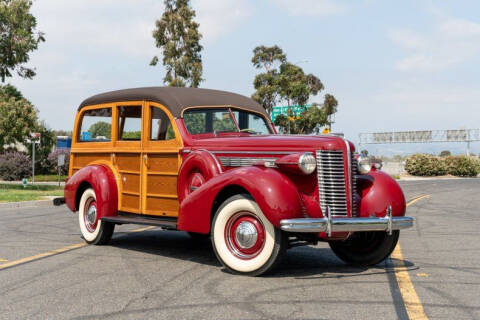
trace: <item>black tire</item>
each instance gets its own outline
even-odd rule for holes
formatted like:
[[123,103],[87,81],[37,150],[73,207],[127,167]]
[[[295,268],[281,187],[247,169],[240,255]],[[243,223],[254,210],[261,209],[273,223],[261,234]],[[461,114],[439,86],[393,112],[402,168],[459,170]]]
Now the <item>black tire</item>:
[[[108,244],[112,237],[115,228],[115,224],[98,219],[98,216],[96,212],[96,196],[95,191],[91,188],[84,191],[81,197],[80,202],[78,216],[80,228],[83,238],[88,244],[99,245],[103,245]],[[90,216],[90,208],[94,209],[93,218],[85,218]]]
[[195,240],[202,241],[204,241],[210,239],[210,234],[204,234],[193,232],[187,232],[190,237]]
[[[284,232],[274,227],[265,217],[252,197],[248,195],[240,194],[231,197],[224,201],[217,211],[212,222],[211,233],[211,239],[214,252],[217,258],[230,273],[241,275],[254,276],[258,276],[272,271],[280,262],[285,254],[288,244],[288,239]],[[256,219],[262,224],[264,235],[264,244],[258,249],[258,253],[251,258],[244,258],[242,259],[235,255],[234,250],[229,249],[230,243],[225,236],[228,232],[229,221],[235,218],[237,214],[247,212],[251,218]],[[250,264],[247,268],[247,264]]]
[[375,265],[383,261],[392,253],[396,246],[398,241],[400,232],[397,230],[392,232],[392,236],[385,232],[357,232],[344,241],[334,241],[328,242],[331,248],[338,258],[349,264],[356,266],[370,266]]

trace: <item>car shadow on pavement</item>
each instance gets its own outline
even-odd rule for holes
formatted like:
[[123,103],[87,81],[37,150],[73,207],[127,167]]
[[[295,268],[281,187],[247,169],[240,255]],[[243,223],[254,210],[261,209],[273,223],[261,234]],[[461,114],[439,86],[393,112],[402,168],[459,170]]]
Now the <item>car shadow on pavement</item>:
[[[269,273],[265,277],[316,278],[341,278],[379,274],[395,273],[393,266],[399,265],[398,262],[383,262],[371,267],[361,267],[349,266],[336,257],[333,251],[321,244],[320,246],[303,246],[290,249],[282,261],[273,272]],[[116,233],[109,244],[113,247],[130,250],[208,265],[221,267],[221,263],[216,258],[211,244],[210,239],[199,239],[190,237],[187,233],[183,232],[159,230],[152,230],[139,233]],[[416,269],[415,265],[408,261],[403,261],[407,270]]]
[[222,266],[215,256],[209,239],[198,239],[190,237],[187,233],[183,232],[162,230],[153,230],[149,231],[144,231],[140,233],[116,233],[110,242],[110,246],[128,250],[132,250],[181,260],[190,261],[213,266]]

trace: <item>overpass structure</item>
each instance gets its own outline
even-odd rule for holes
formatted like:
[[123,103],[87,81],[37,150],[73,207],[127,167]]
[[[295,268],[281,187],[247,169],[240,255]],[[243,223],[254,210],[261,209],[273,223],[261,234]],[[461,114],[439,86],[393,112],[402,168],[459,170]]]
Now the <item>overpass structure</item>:
[[359,145],[374,144],[386,144],[409,143],[435,143],[442,142],[444,143],[459,142],[467,143],[467,155],[470,155],[470,143],[476,141],[480,141],[480,129],[461,129],[457,130],[433,130],[411,131],[375,132],[377,133],[359,133]]

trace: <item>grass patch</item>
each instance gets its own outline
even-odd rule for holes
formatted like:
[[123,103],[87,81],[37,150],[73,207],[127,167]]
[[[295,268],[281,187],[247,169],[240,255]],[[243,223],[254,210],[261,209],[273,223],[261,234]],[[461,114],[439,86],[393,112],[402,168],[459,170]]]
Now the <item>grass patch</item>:
[[[58,180],[58,175],[35,175],[35,182],[57,182]],[[64,182],[67,177],[66,175],[64,176],[60,176],[60,181],[63,182]],[[28,181],[31,182],[31,178],[32,177],[28,178]]]
[[400,179],[400,176],[398,175],[393,174],[391,175],[390,175],[393,179],[398,180]]
[[16,184],[0,184],[0,202],[14,202],[36,200],[41,200],[48,196],[63,196],[63,189],[62,187],[47,185],[27,185],[26,189],[22,185]]

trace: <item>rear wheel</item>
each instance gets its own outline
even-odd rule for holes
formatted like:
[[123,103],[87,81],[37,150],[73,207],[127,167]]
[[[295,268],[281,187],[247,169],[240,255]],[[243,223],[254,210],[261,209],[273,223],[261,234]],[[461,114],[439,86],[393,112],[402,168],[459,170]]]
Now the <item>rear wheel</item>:
[[358,266],[371,266],[379,263],[388,257],[396,247],[399,237],[399,231],[397,230],[392,232],[392,236],[385,232],[357,232],[344,241],[333,241],[329,242],[330,247],[337,256],[346,263]]
[[255,276],[263,274],[271,270],[278,264],[285,252],[287,247],[287,238],[282,231],[274,227],[264,215],[255,201],[247,195],[236,195],[226,200],[219,208],[216,213],[212,223],[212,234],[211,238],[215,254],[219,260],[230,272],[239,274]]
[[80,200],[79,211],[79,224],[82,235],[85,241],[90,244],[100,245],[107,244],[112,237],[115,225],[111,223],[100,221],[97,209],[96,195],[93,189],[91,188],[85,190]]

